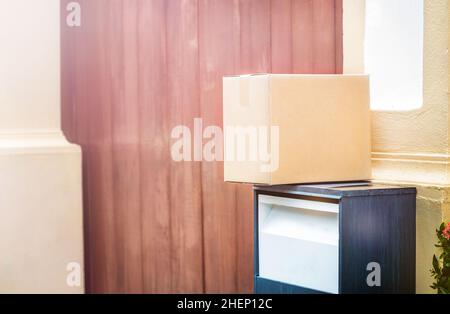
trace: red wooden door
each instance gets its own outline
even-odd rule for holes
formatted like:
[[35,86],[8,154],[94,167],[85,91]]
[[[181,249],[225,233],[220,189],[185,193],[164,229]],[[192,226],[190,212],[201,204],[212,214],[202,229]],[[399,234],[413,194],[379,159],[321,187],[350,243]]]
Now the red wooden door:
[[194,118],[202,118],[204,127],[211,125],[222,126],[222,76],[227,75],[261,72],[284,73],[342,73],[342,0],[81,0],[81,27],[67,27],[66,22],[68,0],[62,0],[62,107],[63,129],[70,140],[83,146],[83,157],[86,271],[88,291],[96,293],[113,292],[251,292],[253,284],[253,222],[251,186],[223,183],[223,164],[219,162],[173,162],[170,153],[172,128],[183,124],[193,129]]

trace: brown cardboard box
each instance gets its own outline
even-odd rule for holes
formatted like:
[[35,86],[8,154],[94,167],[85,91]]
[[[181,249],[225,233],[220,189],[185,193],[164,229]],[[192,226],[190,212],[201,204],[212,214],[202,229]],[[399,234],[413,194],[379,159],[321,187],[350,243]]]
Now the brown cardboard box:
[[362,75],[289,75],[260,74],[224,78],[224,120],[225,150],[224,177],[225,181],[275,185],[280,184],[366,180],[371,179],[371,163],[369,89],[369,77]]

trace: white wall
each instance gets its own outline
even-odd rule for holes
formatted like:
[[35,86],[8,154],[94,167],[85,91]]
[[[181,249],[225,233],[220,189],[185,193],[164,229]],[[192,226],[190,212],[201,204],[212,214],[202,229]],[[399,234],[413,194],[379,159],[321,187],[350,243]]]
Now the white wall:
[[[81,175],[81,153],[80,148],[67,142],[60,129],[60,93],[59,0],[0,0],[0,255],[0,293],[84,293],[83,272],[83,241]],[[72,276],[74,286],[67,285],[69,272],[67,266],[80,265],[80,272],[73,268],[82,281],[78,284]]]
[[377,110],[411,110],[420,108],[423,104],[423,21],[424,12],[423,0],[366,0],[365,10],[366,14],[365,33],[365,53],[364,58],[365,72],[371,76],[371,108]]
[[20,132],[38,129],[59,129],[60,113],[59,107],[60,95],[60,76],[59,1],[55,0],[0,0],[0,36],[1,40],[0,63],[0,132]]

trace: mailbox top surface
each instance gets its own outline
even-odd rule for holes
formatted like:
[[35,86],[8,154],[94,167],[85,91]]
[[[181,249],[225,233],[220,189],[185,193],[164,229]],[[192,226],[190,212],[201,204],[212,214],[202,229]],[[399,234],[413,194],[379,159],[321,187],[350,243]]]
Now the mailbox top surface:
[[377,184],[367,181],[359,181],[357,182],[331,183],[315,184],[288,185],[268,186],[255,186],[253,190],[260,192],[278,193],[300,195],[309,195],[336,198],[349,197],[364,196],[387,195],[412,194],[416,194],[416,187],[400,186],[396,186]]

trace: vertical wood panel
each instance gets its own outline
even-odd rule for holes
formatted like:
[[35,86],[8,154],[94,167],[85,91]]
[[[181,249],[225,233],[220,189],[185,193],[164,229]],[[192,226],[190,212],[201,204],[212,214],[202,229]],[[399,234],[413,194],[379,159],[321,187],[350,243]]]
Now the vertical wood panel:
[[321,74],[334,73],[336,69],[335,48],[335,3],[334,5],[335,0],[314,0],[312,9],[313,15],[313,31],[314,35],[313,40],[313,73]]
[[[171,254],[172,292],[203,292],[204,288],[203,281],[202,217],[201,186],[201,165],[197,162],[172,162],[170,175],[171,183],[170,190],[171,210],[171,231],[172,249]],[[168,0],[167,27],[167,49],[170,53],[167,60],[169,85],[168,86],[168,105],[170,109],[170,123],[171,127],[182,125],[188,126],[190,130],[194,130],[193,125],[193,119],[200,116],[198,60],[198,1],[186,1]]]
[[[62,33],[73,39],[73,45],[71,46],[73,59],[64,61],[62,69],[64,73],[65,66],[73,65],[69,87],[63,87],[62,92],[63,102],[65,92],[71,93],[69,100],[72,107],[67,113],[73,114],[72,118],[63,119],[63,127],[66,131],[66,122],[70,120],[72,128],[69,132],[69,139],[83,145],[83,190],[85,242],[86,251],[85,256],[88,290],[97,291],[104,291],[108,287],[107,276],[103,271],[104,263],[107,257],[104,244],[105,232],[109,232],[109,227],[102,219],[103,214],[108,208],[103,204],[101,191],[103,187],[97,184],[101,179],[97,176],[101,170],[99,163],[98,150],[90,144],[103,135],[103,128],[93,129],[92,122],[100,122],[99,125],[103,125],[102,120],[96,121],[101,109],[98,105],[101,101],[97,92],[100,74],[98,49],[99,29],[101,23],[99,3],[79,1],[85,10],[85,28],[72,29],[68,33]],[[62,6],[63,12],[63,22],[65,25],[65,6]],[[63,86],[67,84],[64,81],[68,76],[62,74]],[[66,108],[63,104],[63,117]],[[62,40],[63,45],[68,42]],[[108,179],[109,171],[107,176],[103,179]],[[105,157],[109,156],[100,154]]]
[[142,224],[143,240],[143,262],[144,292],[149,293],[167,293],[172,291],[170,210],[171,206],[170,195],[170,140],[166,134],[170,134],[170,109],[167,102],[167,95],[168,91],[167,80],[166,21],[166,0],[149,1],[139,0],[139,85],[140,125],[141,137],[140,141],[141,179]]
[[[204,228],[205,280],[205,289],[207,293],[232,292],[237,291],[237,280],[236,275],[238,271],[236,243],[238,234],[236,232],[236,198],[234,185],[224,183],[223,174],[223,162],[210,162],[204,161],[202,165],[202,192]],[[199,5],[199,39],[200,47],[199,56],[202,61],[199,65],[200,73],[200,91],[201,113],[204,127],[213,126],[218,126],[222,128],[222,108],[216,104],[221,104],[222,96],[222,76],[235,74],[239,60],[239,2],[234,0],[227,3],[219,0],[200,0]]]
[[[271,44],[272,40],[271,29],[271,0],[240,0],[240,71],[237,73],[270,73],[272,70],[272,48]],[[238,291],[249,292],[253,290],[253,271],[253,263],[248,263],[253,260],[253,221],[252,189],[250,185],[239,184],[236,188],[236,212],[237,256],[237,260],[240,270],[237,274],[237,279]]]
[[[90,43],[98,53],[94,54],[91,66],[93,70],[88,79],[89,86],[95,88],[95,92],[90,92],[89,115],[87,120],[89,125],[89,155],[88,160],[89,164],[88,179],[89,188],[87,189],[89,201],[90,218],[92,225],[89,242],[92,247],[93,262],[91,286],[92,291],[101,291],[113,292],[117,290],[117,260],[115,240],[115,226],[113,189],[112,138],[111,122],[112,114],[112,109],[110,105],[112,100],[109,82],[110,56],[107,48],[112,36],[104,36],[105,30],[109,30],[112,20],[109,10],[103,11],[98,9],[106,2],[104,0],[90,3],[94,7],[88,12],[96,13],[96,18],[92,20],[96,28],[92,31],[93,39]],[[105,260],[110,262],[104,264]]]
[[240,73],[256,73],[260,72],[269,73],[271,70],[271,27],[270,0],[240,0],[240,38],[241,66]]
[[121,269],[125,292],[139,293],[143,291],[141,236],[140,185],[139,187],[140,177],[139,142],[140,138],[139,130],[140,122],[139,118],[138,93],[138,31],[137,24],[138,10],[137,1],[121,1],[120,8],[121,17],[117,16],[117,22],[122,24],[122,32],[118,34],[121,42],[116,59],[112,60],[119,71],[121,80],[116,90],[120,93],[112,103],[113,113],[112,117],[114,196],[114,203],[117,220],[116,228],[119,234],[118,241],[120,246],[119,253],[122,262]]
[[292,2],[292,40],[293,44],[292,49],[293,60],[292,61],[294,73],[313,73],[314,69],[313,61],[314,59],[314,47],[313,6],[313,0],[297,0]]
[[335,19],[335,61],[336,66],[335,73],[338,74],[343,74],[343,0],[335,0],[335,5],[334,9]]
[[296,0],[271,0],[271,33],[272,37],[271,42],[272,64],[272,73],[292,73],[292,62],[293,56],[292,47],[293,43],[292,28],[292,2]]
[[253,255],[254,235],[253,228],[254,216],[252,211],[253,207],[252,186],[247,184],[241,184],[236,187],[236,208],[237,216],[236,214],[237,254],[237,263],[238,267],[237,274],[237,288],[236,292],[245,293],[253,293],[253,282],[254,266],[253,262],[254,254]]
[[91,292],[251,292],[253,287],[253,226],[251,186],[223,183],[223,162],[173,162],[170,155],[172,127],[184,125],[194,131],[193,118],[202,118],[204,127],[214,125],[222,127],[222,76],[258,72],[291,73],[333,73],[342,71],[342,0],[79,0],[82,7],[82,28],[68,28],[65,23],[65,6],[70,0],[62,0],[62,124],[68,138],[83,146],[83,173],[87,290]]

